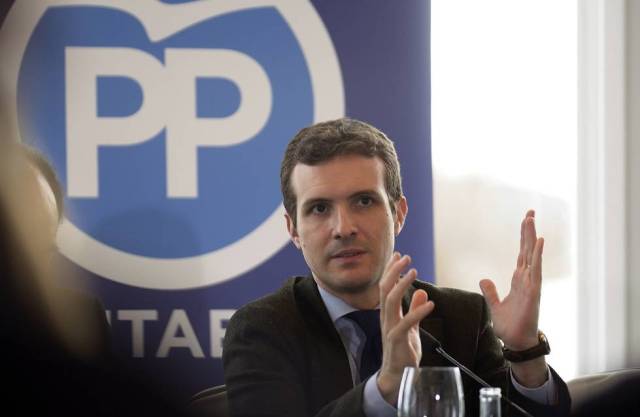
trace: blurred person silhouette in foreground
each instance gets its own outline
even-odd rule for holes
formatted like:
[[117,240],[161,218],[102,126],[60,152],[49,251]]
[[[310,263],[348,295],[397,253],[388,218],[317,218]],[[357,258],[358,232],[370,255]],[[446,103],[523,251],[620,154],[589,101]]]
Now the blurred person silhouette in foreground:
[[13,224],[19,228],[17,232],[23,241],[23,247],[28,249],[37,269],[34,278],[40,278],[36,283],[37,289],[43,296],[42,303],[61,343],[76,354],[88,360],[107,360],[110,355],[110,331],[105,315],[105,311],[98,299],[84,292],[64,287],[59,284],[59,275],[65,273],[55,263],[57,230],[64,217],[64,196],[61,185],[53,168],[43,155],[33,148],[22,144],[15,144],[8,150],[11,158],[8,162],[12,177],[10,184],[10,213],[27,218],[15,218]]
[[97,301],[86,295],[58,287],[55,283],[57,272],[51,260],[58,223],[62,215],[62,192],[56,192],[49,176],[53,173],[48,164],[34,151],[12,141],[5,132],[0,139],[0,287],[0,344],[5,362],[3,369],[3,378],[6,384],[0,397],[4,410],[15,410],[21,415],[55,415],[146,416],[179,415],[178,409],[166,394],[159,394],[150,384],[136,376],[110,356],[106,350],[108,334],[103,311]]

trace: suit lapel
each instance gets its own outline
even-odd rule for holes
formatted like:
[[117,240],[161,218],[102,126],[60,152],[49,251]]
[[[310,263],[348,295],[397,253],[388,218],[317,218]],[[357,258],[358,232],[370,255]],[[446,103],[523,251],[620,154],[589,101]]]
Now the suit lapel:
[[[307,339],[309,344],[310,360],[310,371],[311,383],[316,387],[317,393],[329,400],[339,397],[352,388],[353,384],[347,353],[340,337],[321,298],[315,282],[311,277],[298,277],[295,286],[296,302],[306,322]],[[321,403],[324,398],[317,398]]]
[[296,300],[298,304],[298,308],[304,313],[304,317],[309,317],[309,325],[317,332],[325,333],[333,343],[338,342],[342,342],[331,319],[318,290],[317,285],[312,277],[296,277],[295,285]]

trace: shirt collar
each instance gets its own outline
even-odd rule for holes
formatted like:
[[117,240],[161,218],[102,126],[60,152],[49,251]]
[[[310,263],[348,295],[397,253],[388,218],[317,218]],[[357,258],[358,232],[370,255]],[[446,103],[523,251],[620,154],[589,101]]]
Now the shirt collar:
[[335,323],[338,319],[351,312],[358,310],[355,308],[336,296],[327,291],[318,284],[318,290],[333,323]]
[[[319,285],[317,285],[321,298],[328,312],[333,323],[347,314],[358,310],[358,309],[350,305],[340,298],[332,294],[323,288]],[[380,304],[375,308],[380,310]]]

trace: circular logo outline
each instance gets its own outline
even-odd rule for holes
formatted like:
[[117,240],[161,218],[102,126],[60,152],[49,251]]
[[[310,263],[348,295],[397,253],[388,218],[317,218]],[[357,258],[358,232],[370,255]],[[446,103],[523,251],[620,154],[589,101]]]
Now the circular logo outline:
[[[87,5],[107,7],[122,10],[135,16],[145,27],[152,42],[164,38],[187,26],[217,15],[259,7],[275,7],[289,26],[299,43],[308,68],[311,81],[315,122],[342,117],[345,111],[343,82],[338,59],[329,34],[312,4],[307,1],[269,1],[261,0],[245,1],[239,6],[232,1],[201,1],[179,5],[169,5],[151,0],[131,2],[126,0],[99,0],[89,1],[69,0],[17,2],[10,11],[0,31],[0,48],[8,53],[3,77],[13,104],[7,108],[12,113],[11,118],[18,127],[16,99],[19,71],[22,57],[33,29],[49,7],[67,5]],[[255,229],[230,245],[198,256],[170,259],[146,257],[125,252],[109,246],[93,238],[66,219],[59,228],[58,239],[59,251],[74,263],[98,275],[119,283],[148,289],[183,290],[218,284],[240,276],[266,261],[290,241],[283,224],[284,207],[280,203],[272,214]],[[181,14],[174,13],[176,6],[181,8]]]

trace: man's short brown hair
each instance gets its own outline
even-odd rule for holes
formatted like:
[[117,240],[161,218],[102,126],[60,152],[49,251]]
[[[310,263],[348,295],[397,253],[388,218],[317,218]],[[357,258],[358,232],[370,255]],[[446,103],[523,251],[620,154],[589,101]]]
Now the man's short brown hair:
[[297,205],[296,196],[291,184],[291,176],[296,164],[316,165],[344,155],[357,155],[380,158],[385,168],[385,187],[391,210],[395,212],[395,202],[399,201],[403,195],[399,162],[393,142],[382,132],[373,126],[358,120],[347,118],[343,118],[335,120],[326,121],[304,128],[298,132],[288,145],[282,162],[280,176],[284,207],[295,225]]

